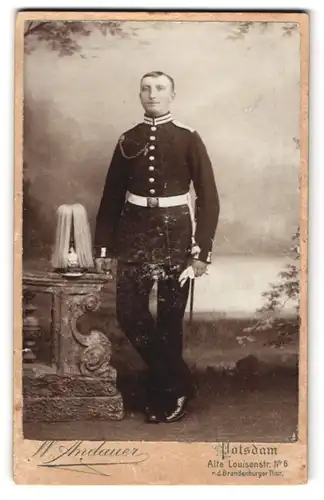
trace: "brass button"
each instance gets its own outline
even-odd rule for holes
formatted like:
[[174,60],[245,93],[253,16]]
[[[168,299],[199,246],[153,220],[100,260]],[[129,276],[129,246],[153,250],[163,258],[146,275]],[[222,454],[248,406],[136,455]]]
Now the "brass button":
[[150,136],[150,140],[153,141],[157,138],[154,136]]
[[150,179],[149,177],[149,182],[152,183],[156,180],[152,177]]
[[155,190],[153,189],[151,189],[150,192],[150,194],[153,194],[151,195],[155,194]]
[[158,129],[154,126],[152,126],[151,129],[152,131],[156,131]]
[[152,171],[154,171],[154,166],[149,166],[149,170]]
[[154,147],[156,146],[153,145],[149,146],[150,151],[151,150],[154,150],[156,148]]
[[155,158],[154,156],[150,156],[149,159],[150,160],[152,161],[156,159]]

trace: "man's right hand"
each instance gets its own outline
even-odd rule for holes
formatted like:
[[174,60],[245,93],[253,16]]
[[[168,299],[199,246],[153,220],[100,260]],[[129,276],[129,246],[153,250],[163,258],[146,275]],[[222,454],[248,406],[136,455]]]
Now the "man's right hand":
[[111,258],[107,258],[99,257],[101,258],[96,258],[95,261],[96,272],[101,273],[103,273],[111,275],[113,274],[113,259]]

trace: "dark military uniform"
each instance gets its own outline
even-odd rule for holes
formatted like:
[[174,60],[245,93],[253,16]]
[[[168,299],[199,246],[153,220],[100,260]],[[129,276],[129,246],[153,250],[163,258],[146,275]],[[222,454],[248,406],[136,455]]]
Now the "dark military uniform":
[[[210,262],[213,239],[218,221],[219,201],[211,163],[205,147],[198,133],[174,120],[170,113],[158,118],[144,117],[144,121],[128,131],[119,139],[109,168],[97,217],[95,236],[95,246],[99,257],[100,249],[105,248],[108,256],[118,258],[117,281],[117,318],[123,330],[148,365],[153,392],[166,391],[176,396],[191,395],[192,387],[190,373],[182,358],[182,321],[188,296],[189,280],[181,288],[178,281],[179,275],[186,267],[193,243],[199,247],[196,258],[205,262]],[[159,198],[187,195],[192,180],[196,194],[196,222],[194,234],[192,215],[188,203],[183,201],[177,206],[165,206]],[[154,279],[158,279],[158,295],[157,318],[155,322],[149,311],[149,294],[154,283]],[[127,201],[129,193],[142,197],[147,206],[140,206]]]

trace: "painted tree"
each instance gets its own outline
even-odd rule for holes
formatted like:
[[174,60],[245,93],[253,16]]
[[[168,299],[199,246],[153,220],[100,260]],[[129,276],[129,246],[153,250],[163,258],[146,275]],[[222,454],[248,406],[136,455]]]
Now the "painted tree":
[[[261,34],[265,32],[273,22],[267,22],[245,21],[239,22],[232,22],[232,28],[231,32],[228,36],[228,39],[235,40],[241,40],[245,38],[245,36],[249,34],[253,29],[257,29]],[[290,37],[294,33],[298,31],[298,23],[283,23],[282,29],[282,33],[284,37]]]
[[25,46],[25,52],[28,54],[41,44],[45,45],[52,50],[57,51],[60,56],[67,56],[76,54],[80,54],[81,57],[85,57],[82,51],[80,41],[83,37],[87,37],[97,30],[104,36],[118,36],[123,38],[135,35],[135,32],[129,29],[125,30],[125,23],[118,21],[98,21],[94,22],[82,21],[27,21],[25,24],[24,36]]
[[[300,295],[300,228],[298,227],[292,238],[292,243],[291,250],[293,259],[283,270],[278,273],[276,282],[269,284],[269,288],[262,295],[265,300],[264,304],[257,312],[261,314],[262,318],[253,325],[243,330],[245,335],[237,338],[240,344],[250,341],[255,341],[258,333],[263,332],[268,332],[272,334],[273,339],[266,342],[275,347],[280,347],[287,343],[295,340],[299,333],[300,321],[300,303],[299,299]],[[288,303],[290,303],[294,312],[292,316],[281,318],[280,314]]]

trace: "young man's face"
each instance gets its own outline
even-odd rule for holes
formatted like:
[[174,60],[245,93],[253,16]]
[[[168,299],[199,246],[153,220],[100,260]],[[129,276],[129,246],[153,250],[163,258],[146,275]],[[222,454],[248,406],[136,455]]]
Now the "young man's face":
[[140,98],[142,105],[147,115],[158,117],[165,114],[169,111],[170,105],[174,98],[175,94],[172,88],[172,82],[164,75],[156,77],[146,77],[141,81]]

